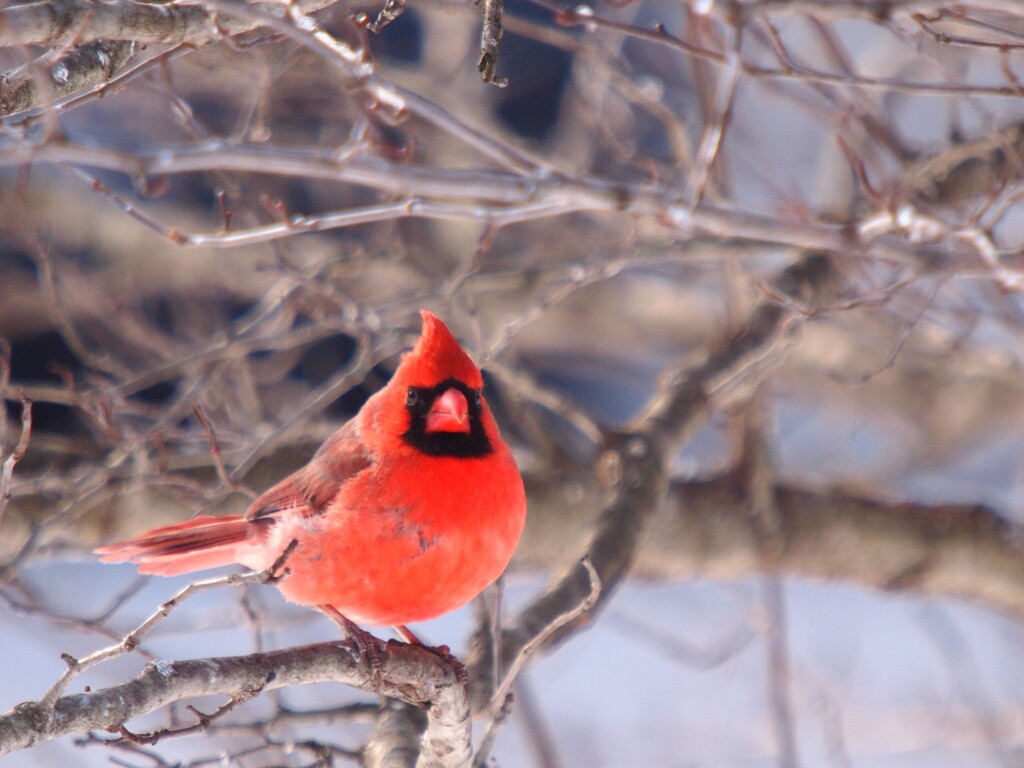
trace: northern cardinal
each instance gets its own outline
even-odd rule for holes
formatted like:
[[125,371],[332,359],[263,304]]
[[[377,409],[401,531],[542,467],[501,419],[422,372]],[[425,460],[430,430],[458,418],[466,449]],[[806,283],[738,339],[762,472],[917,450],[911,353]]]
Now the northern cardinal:
[[141,573],[175,575],[236,563],[258,570],[269,568],[296,541],[283,566],[291,573],[277,584],[287,600],[317,607],[334,618],[373,625],[393,625],[410,641],[417,638],[403,625],[432,618],[464,605],[500,576],[517,546],[526,516],[526,498],[520,473],[483,397],[481,373],[444,324],[430,312],[422,311],[423,331],[416,345],[402,360],[390,382],[367,401],[360,411],[321,446],[309,463],[259,496],[242,516],[206,516],[149,531],[137,538],[98,549],[104,563],[134,562]]

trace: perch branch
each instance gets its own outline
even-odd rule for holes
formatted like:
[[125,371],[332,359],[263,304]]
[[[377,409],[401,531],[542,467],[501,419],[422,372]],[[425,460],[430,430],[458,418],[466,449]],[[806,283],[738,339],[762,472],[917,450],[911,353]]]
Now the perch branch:
[[404,700],[427,709],[424,743],[446,743],[454,748],[425,750],[417,765],[421,768],[455,768],[468,762],[469,720],[464,687],[457,682],[453,669],[435,654],[423,647],[393,642],[381,644],[382,673],[378,676],[353,642],[343,641],[242,656],[179,661],[160,660],[147,664],[137,679],[109,688],[60,698],[51,703],[44,701],[22,703],[0,717],[0,755],[47,740],[97,729],[119,732],[126,722],[179,700],[205,695],[222,695],[239,700],[258,692],[325,681],[339,682]]

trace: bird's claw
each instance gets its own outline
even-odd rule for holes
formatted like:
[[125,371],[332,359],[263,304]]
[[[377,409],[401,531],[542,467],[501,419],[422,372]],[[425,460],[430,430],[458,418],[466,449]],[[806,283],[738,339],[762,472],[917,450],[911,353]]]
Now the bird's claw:
[[468,684],[468,674],[466,668],[458,658],[451,653],[448,645],[441,645],[434,647],[423,646],[436,655],[443,661],[450,666],[460,684],[464,686]]
[[361,657],[367,660],[375,687],[379,687],[383,679],[382,641],[359,626],[347,617],[329,605],[323,605],[318,608],[342,629],[358,648]]
[[372,679],[377,687],[382,682],[384,662],[381,653],[381,641],[377,638],[344,616],[344,629],[360,651],[360,655],[366,659],[369,665]]

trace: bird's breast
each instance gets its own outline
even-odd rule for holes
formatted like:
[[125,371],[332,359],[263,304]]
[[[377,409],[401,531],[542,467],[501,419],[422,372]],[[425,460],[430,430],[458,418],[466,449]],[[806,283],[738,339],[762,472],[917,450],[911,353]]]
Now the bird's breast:
[[330,604],[354,620],[376,625],[401,624],[428,619],[455,609],[476,596],[502,573],[516,548],[525,520],[526,502],[521,478],[510,456],[491,456],[485,459],[431,457],[427,460],[393,464],[384,471],[367,471],[352,479],[326,509],[316,530],[299,530],[300,545],[293,556],[309,566],[292,568],[292,575],[281,584],[282,592],[293,601],[305,604]]

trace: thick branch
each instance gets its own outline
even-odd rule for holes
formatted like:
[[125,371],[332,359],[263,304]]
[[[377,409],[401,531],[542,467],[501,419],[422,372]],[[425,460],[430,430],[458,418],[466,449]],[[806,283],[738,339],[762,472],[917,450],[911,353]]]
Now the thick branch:
[[[40,2],[20,4],[0,11],[0,47],[33,43],[76,45],[55,61],[43,58],[0,73],[0,117],[15,115],[64,97],[83,89],[104,84],[132,56],[139,46],[151,43],[166,43],[198,47],[260,26],[259,14],[280,15],[285,11],[280,3],[256,3],[243,18],[220,14],[199,5],[182,6],[158,3],[139,3],[132,0],[116,0],[108,3],[82,2]],[[330,4],[335,0],[307,0],[296,4],[301,11],[313,11]],[[40,93],[40,85],[45,85],[49,93]]]
[[413,768],[416,764],[425,721],[422,712],[407,704],[393,700],[386,700],[377,719],[374,731],[363,750],[364,761],[369,768]]
[[[426,707],[425,750],[417,765],[432,768],[467,764],[470,724],[464,686],[458,682],[450,666],[426,648],[395,642],[380,645],[381,675],[377,678],[368,659],[350,642],[320,644],[254,655],[173,662],[157,661],[147,665],[137,679],[114,687],[60,698],[50,710],[39,702],[24,702],[0,717],[0,754],[29,747],[41,741],[95,729],[118,730],[126,722],[178,700],[205,695],[248,697],[265,690],[325,681],[341,682]],[[437,742],[451,745],[446,753],[433,747]]]
[[[0,18],[7,33],[6,42],[49,44],[58,44],[73,36],[77,44],[101,40],[132,41],[139,44],[154,43],[186,44],[200,46],[257,27],[258,23],[250,19],[212,13],[200,4],[184,5],[157,3],[141,3],[134,0],[111,0],[100,4],[90,0],[58,1],[20,3],[0,11]],[[336,0],[300,0],[296,4],[302,12],[309,13],[332,4]],[[275,15],[283,15],[282,3],[267,2],[252,4],[257,12]]]
[[[777,562],[781,574],[797,577],[846,581],[867,587],[970,599],[1024,617],[1024,537],[1019,529],[992,510],[979,506],[906,504],[868,498],[836,489],[816,492],[780,485],[774,490],[779,519]],[[638,571],[648,576],[667,564],[666,537],[671,542],[674,575],[737,578],[759,572],[757,535],[743,500],[737,496],[733,478],[726,476],[711,481],[674,486],[656,528],[649,560]]]
[[[597,470],[612,487],[611,500],[602,511],[583,555],[593,569],[572,567],[535,601],[522,610],[501,634],[501,653],[504,669],[528,649],[538,649],[533,639],[544,633],[546,637],[540,648],[549,648],[595,619],[620,582],[628,575],[662,502],[668,483],[667,461],[684,441],[705,411],[712,394],[738,379],[751,384],[759,379],[751,370],[768,358],[785,331],[791,312],[771,301],[764,301],[755,309],[736,335],[700,364],[671,371],[641,417],[622,434],[608,434]],[[469,662],[477,672],[473,679],[482,684],[488,680],[487,670],[493,669],[493,652],[483,636],[477,636]],[[576,618],[551,630],[552,623],[586,601],[588,605]],[[492,695],[481,691],[482,685],[475,691],[478,703]],[[595,599],[591,594],[595,578],[601,589]],[[796,282],[805,286],[807,278]]]
[[[16,114],[46,103],[47,99],[59,99],[79,90],[104,83],[130,58],[136,49],[134,42],[98,41],[76,47],[53,64],[43,65],[37,62],[20,66],[0,74],[0,117]],[[50,91],[45,96],[39,93],[39,84],[44,84]]]
[[[553,632],[549,642],[556,642],[570,632],[595,618],[596,612],[610,597],[614,588],[628,572],[654,510],[659,508],[664,487],[663,476],[663,455],[640,434],[628,434],[612,439],[613,447],[606,454],[607,460],[615,464],[613,471],[619,474],[618,492],[612,502],[601,514],[594,536],[587,547],[586,553],[600,581],[601,591],[591,610]],[[507,630],[503,648],[507,656],[514,657],[530,639],[542,632],[553,619],[570,608],[587,600],[592,590],[592,580],[586,568],[574,567],[536,601],[519,614]]]
[[[773,487],[778,526],[772,537],[773,565],[785,577],[846,582],[857,586],[931,596],[961,598],[1024,618],[1024,532],[993,510],[980,506],[910,504],[834,489],[812,490],[783,483]],[[764,566],[763,549],[765,542],[740,480],[731,473],[711,479],[672,483],[632,568],[633,576],[664,581],[704,578],[733,579],[762,575]],[[531,484],[531,514],[539,520],[556,513],[562,526],[537,525],[545,535],[523,539],[520,562],[531,567],[556,567],[566,562],[566,553],[578,545],[579,530],[592,518],[599,496],[597,488],[580,493],[586,480],[582,472],[579,478],[570,472]]]

